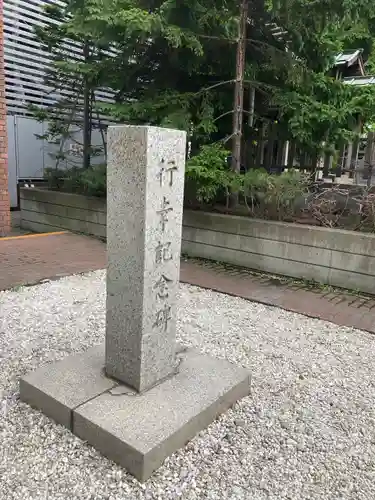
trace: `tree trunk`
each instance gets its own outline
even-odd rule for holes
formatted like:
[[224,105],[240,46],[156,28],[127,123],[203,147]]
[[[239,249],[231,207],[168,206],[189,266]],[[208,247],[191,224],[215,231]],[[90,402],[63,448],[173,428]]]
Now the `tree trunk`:
[[[91,153],[91,144],[92,122],[91,110],[92,100],[92,92],[87,78],[85,75],[84,80],[84,93],[83,100],[84,98],[83,109],[83,168],[87,169],[90,167]],[[89,44],[85,43],[83,50],[84,54],[85,62],[87,62],[89,58]]]
[[[240,15],[238,31],[237,51],[236,62],[236,73],[234,94],[233,127],[232,159],[231,166],[232,171],[236,173],[240,173],[241,165],[241,149],[243,122],[244,92],[245,57],[246,49],[246,31],[248,7],[248,0],[242,0],[240,7]],[[232,207],[238,204],[238,193],[232,193],[231,198],[231,205]]]
[[249,127],[253,127],[254,123],[255,103],[255,89],[254,87],[250,87],[249,94],[249,110],[248,123]]
[[365,159],[364,163],[365,167],[365,172],[361,175],[367,175],[367,187],[370,188],[372,182],[373,168],[375,161],[375,132],[369,132],[367,138],[367,144],[365,154]]

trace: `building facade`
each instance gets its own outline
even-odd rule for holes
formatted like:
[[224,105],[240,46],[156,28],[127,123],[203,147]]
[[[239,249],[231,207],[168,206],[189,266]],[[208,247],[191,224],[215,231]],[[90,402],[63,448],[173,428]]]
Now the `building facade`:
[[8,152],[7,129],[6,123],[7,123],[6,107],[5,88],[4,59],[4,27],[3,4],[3,0],[0,0],[0,235],[7,234],[10,230],[10,204],[8,184]]

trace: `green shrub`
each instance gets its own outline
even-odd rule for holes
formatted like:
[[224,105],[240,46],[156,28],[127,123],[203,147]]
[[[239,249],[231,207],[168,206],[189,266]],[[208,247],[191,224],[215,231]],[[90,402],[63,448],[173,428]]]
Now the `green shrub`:
[[73,168],[64,170],[60,169],[47,169],[45,176],[48,182],[49,188],[57,190],[90,196],[105,197],[106,195],[106,164],[101,164],[99,165],[93,166],[88,169],[78,168],[73,167]]
[[[193,197],[201,203],[225,203],[231,191],[238,192],[240,197],[240,203],[246,206],[251,216],[280,220],[284,220],[293,216],[296,210],[296,201],[308,193],[308,182],[300,172],[292,170],[279,175],[268,174],[264,169],[252,169],[244,174],[233,173],[229,168],[227,160],[230,152],[225,149],[222,144],[217,143],[201,147],[199,154],[189,159],[186,166],[186,192],[191,191]],[[88,169],[74,168],[65,170],[53,169],[47,170],[46,176],[50,188],[68,192],[90,196],[106,197],[106,164],[101,164]]]
[[83,194],[90,196],[106,197],[106,178],[107,168],[106,164],[100,164],[92,167],[83,171],[81,177],[80,176]]
[[188,160],[186,172],[187,183],[190,189],[192,183],[197,201],[207,203],[218,202],[222,192],[227,198],[231,191],[238,192],[240,196],[240,202],[244,203],[253,216],[282,220],[294,215],[296,201],[308,193],[308,179],[298,171],[291,170],[278,175],[269,174],[263,169],[252,169],[244,174],[233,173],[229,168],[227,160],[230,153],[219,143],[207,146],[203,146],[199,154]]
[[282,220],[289,219],[296,214],[296,202],[308,194],[308,180],[305,175],[296,170],[292,170],[283,173],[279,176],[275,175],[269,175],[267,189],[263,201],[259,208],[263,217],[273,219]]
[[186,170],[186,180],[188,184],[192,185],[195,192],[195,195],[198,201],[208,203],[216,199],[222,190],[228,191],[233,180],[233,177],[228,169],[227,163],[227,159],[230,153],[219,143],[203,146],[198,154],[187,161]]

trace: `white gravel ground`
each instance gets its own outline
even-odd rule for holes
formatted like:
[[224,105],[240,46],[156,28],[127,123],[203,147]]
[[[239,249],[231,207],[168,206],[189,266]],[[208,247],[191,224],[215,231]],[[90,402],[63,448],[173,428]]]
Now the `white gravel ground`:
[[249,367],[253,377],[252,396],[244,399],[183,449],[168,459],[163,467],[143,486],[125,472],[65,430],[18,400],[18,378],[40,364],[60,359],[72,352],[81,351],[103,339],[105,314],[104,307],[105,290],[104,271],[76,276],[0,295],[0,499],[42,500],[97,499],[127,500],[144,499],[217,499],[276,500],[285,499],[374,500],[375,493],[375,389],[374,336],[295,314],[189,286],[181,286],[178,334],[181,341],[211,354]]

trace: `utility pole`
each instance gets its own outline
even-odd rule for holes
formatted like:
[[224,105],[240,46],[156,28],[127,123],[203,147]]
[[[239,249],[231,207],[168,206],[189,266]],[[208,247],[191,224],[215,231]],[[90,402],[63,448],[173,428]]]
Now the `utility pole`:
[[236,66],[236,73],[234,95],[233,124],[233,129],[232,158],[231,167],[233,172],[239,173],[241,165],[241,150],[243,123],[244,93],[245,56],[246,52],[246,32],[248,8],[249,0],[241,0],[238,32]]

